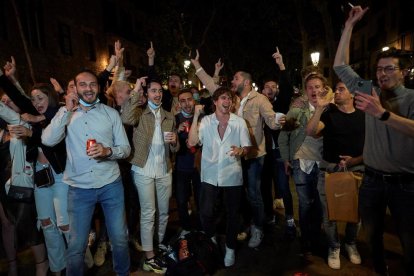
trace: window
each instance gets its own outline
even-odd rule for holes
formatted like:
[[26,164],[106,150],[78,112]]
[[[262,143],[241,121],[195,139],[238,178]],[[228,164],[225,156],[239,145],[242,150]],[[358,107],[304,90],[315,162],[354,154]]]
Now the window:
[[58,27],[59,37],[59,41],[61,52],[62,54],[71,56],[73,54],[72,50],[71,37],[71,32],[70,28],[67,24],[61,23],[60,22]]
[[85,32],[84,31],[84,35],[85,47],[88,60],[92,61],[96,61],[96,52],[94,40],[94,36],[92,34]]

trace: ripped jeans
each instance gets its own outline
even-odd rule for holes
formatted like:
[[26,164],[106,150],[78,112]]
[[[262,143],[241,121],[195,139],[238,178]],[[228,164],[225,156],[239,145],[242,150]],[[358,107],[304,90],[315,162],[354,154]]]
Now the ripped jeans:
[[[35,198],[35,202],[39,220],[38,225],[41,225],[41,220],[50,219],[51,224],[42,227],[43,232],[47,249],[50,268],[51,272],[58,272],[62,270],[66,267],[66,247],[63,235],[68,239],[68,231],[62,232],[59,228],[59,226],[64,226],[69,225],[69,220],[67,210],[67,206],[68,190],[69,186],[62,181],[63,173],[57,174],[52,170],[55,178],[55,182],[51,187],[38,188],[36,187],[34,192]],[[37,166],[37,169],[41,169],[42,167]]]

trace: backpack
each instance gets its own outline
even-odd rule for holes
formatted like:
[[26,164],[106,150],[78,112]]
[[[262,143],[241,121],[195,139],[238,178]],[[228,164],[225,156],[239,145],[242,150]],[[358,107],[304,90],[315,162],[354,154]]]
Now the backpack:
[[203,232],[197,231],[193,231],[182,237],[179,237],[172,240],[170,249],[167,260],[168,264],[166,275],[181,276],[188,275],[197,276],[214,274],[222,265],[222,258],[217,245],[208,237]]

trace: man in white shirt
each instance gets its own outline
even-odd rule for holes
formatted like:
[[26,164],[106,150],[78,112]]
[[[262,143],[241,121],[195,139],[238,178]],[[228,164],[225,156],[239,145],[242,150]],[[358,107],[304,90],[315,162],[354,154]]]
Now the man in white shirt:
[[242,171],[241,158],[247,154],[251,143],[247,125],[244,119],[230,112],[234,95],[231,91],[225,88],[218,88],[213,95],[213,101],[216,109],[214,113],[203,118],[200,123],[199,127],[197,127],[197,121],[203,106],[199,105],[195,107],[194,119],[190,130],[189,139],[189,143],[192,147],[198,144],[203,144],[201,166],[200,207],[200,216],[203,229],[208,236],[214,239],[215,231],[215,219],[214,212],[215,200],[221,192],[224,194],[224,204],[226,209],[227,219],[226,242],[226,252],[224,260],[225,267],[232,266],[235,262],[235,249],[237,241],[239,207],[242,193],[242,186],[243,182]]

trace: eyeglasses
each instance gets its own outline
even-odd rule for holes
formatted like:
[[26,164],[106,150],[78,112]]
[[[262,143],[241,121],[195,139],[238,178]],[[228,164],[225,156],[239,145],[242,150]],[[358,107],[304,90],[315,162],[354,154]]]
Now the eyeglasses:
[[401,69],[397,66],[386,66],[384,67],[377,67],[376,69],[376,73],[380,73],[384,72],[386,74],[391,74],[396,70]]

